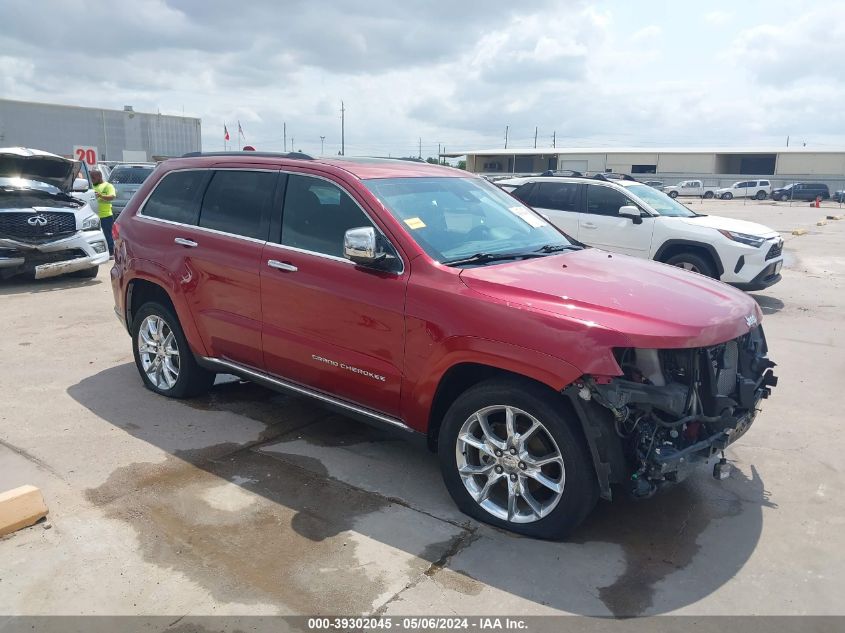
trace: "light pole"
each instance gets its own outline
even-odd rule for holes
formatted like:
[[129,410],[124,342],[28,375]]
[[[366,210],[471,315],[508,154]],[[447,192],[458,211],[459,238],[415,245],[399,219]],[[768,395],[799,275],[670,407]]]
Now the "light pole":
[[324,144],[325,136],[320,136],[321,144],[321,151],[320,155],[323,156],[324,154]]

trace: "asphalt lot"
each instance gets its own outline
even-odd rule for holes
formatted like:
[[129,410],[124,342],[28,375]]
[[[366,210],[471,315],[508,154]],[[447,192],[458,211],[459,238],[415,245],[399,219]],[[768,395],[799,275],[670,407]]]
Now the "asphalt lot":
[[0,540],[0,612],[7,614],[311,614],[315,613],[462,614],[845,614],[840,588],[845,580],[845,516],[841,388],[845,367],[842,317],[845,311],[845,220],[815,226],[828,213],[845,213],[841,208],[735,201],[690,201],[697,211],[760,221],[785,233],[787,258],[781,283],[755,296],[765,312],[764,324],[780,382],[752,429],[727,453],[736,467],[730,479],[718,484],[705,473],[647,501],[602,503],[568,543],[548,543],[514,536],[471,521],[452,506],[432,456],[413,445],[330,412],[307,400],[276,394],[245,382],[220,382],[208,396],[183,403],[160,398],[144,389],[132,362],[129,339],[114,317],[106,266],[97,279],[0,282],[0,354],[0,490],[28,483],[40,486],[50,509],[49,530],[38,524]]

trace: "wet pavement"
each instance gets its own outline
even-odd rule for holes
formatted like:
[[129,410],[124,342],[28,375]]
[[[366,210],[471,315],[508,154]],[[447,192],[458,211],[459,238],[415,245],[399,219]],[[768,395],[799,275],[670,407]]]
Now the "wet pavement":
[[841,408],[835,399],[845,366],[839,319],[845,307],[844,221],[787,242],[789,257],[783,283],[756,295],[781,382],[751,430],[727,454],[735,467],[729,480],[717,483],[704,472],[647,500],[603,502],[567,542],[551,543],[519,537],[470,520],[455,508],[442,483],[435,457],[392,433],[369,427],[308,401],[223,376],[207,396],[182,402],[160,398],[143,389],[131,359],[129,340],[112,315],[105,269],[94,282],[59,280],[0,284],[0,317],[8,330],[0,345],[5,361],[0,370],[4,406],[0,410],[0,489],[31,482],[42,487],[50,509],[51,530],[36,526],[0,540],[0,600],[4,613],[164,613],[172,615],[293,613],[478,614],[570,613],[591,615],[692,614],[842,614],[837,588],[845,578]]

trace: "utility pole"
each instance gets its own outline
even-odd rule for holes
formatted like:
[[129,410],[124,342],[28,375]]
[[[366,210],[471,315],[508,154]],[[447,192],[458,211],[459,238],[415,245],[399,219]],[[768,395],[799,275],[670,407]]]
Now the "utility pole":
[[324,144],[325,136],[320,136],[321,144],[321,156],[325,155],[324,154]]
[[442,144],[438,143],[438,148],[437,161],[439,165],[441,161],[441,145]]
[[535,126],[534,145],[535,150],[537,146],[537,144],[538,127],[536,126]]
[[294,142],[295,140],[293,136],[291,138],[291,151],[294,152],[296,151]]
[[789,140],[790,138],[788,134],[786,141],[786,146],[788,149],[789,145]]
[[345,155],[345,108],[343,100],[341,103],[341,155]]
[[556,146],[556,131],[553,131],[553,142],[552,147],[555,148]]
[[421,159],[421,136],[419,139],[419,143],[418,158]]
[[509,126],[506,125],[505,131],[505,135],[504,139],[505,141],[504,148],[507,149],[508,137]]
[[286,126],[286,122],[283,122],[283,128],[284,148],[284,152],[287,152],[287,145]]

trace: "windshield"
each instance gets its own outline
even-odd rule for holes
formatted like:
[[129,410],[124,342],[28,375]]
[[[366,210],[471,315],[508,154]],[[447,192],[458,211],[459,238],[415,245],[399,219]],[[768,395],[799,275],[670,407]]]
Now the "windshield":
[[695,213],[666,194],[646,185],[638,184],[625,187],[627,191],[635,195],[650,206],[653,210],[663,216],[678,217],[695,217]]
[[115,167],[110,176],[109,182],[113,184],[142,184],[145,180],[153,171],[153,167]]
[[364,184],[408,230],[417,243],[435,260],[446,263],[479,254],[533,253],[545,246],[572,244],[562,233],[533,211],[489,182],[476,178],[433,177],[429,178],[398,178],[365,180]]

